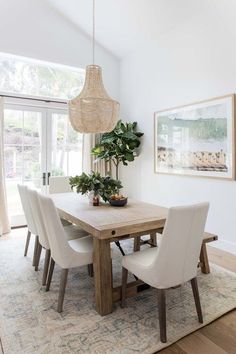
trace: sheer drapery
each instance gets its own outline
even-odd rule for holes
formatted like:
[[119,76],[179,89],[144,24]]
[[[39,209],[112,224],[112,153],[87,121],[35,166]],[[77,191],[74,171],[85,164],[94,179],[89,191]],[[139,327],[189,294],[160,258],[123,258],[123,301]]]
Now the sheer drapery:
[[94,146],[99,142],[100,134],[84,134],[83,139],[83,164],[82,169],[83,167],[83,172],[88,173],[92,171],[99,172],[103,176],[110,174],[111,176],[112,172],[111,163],[104,160],[95,161],[96,157],[91,154],[91,151]]
[[10,226],[8,214],[7,209],[6,192],[5,183],[4,162],[4,154],[3,139],[4,119],[4,99],[0,97],[0,226],[2,229],[2,233],[6,233],[10,232]]

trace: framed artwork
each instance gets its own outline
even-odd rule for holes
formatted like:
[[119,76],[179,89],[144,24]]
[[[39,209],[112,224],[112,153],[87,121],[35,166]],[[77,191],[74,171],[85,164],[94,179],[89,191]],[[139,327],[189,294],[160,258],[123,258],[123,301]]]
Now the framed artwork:
[[155,173],[163,173],[206,177],[235,179],[235,94],[225,96],[212,99],[158,112],[154,113],[155,155]]

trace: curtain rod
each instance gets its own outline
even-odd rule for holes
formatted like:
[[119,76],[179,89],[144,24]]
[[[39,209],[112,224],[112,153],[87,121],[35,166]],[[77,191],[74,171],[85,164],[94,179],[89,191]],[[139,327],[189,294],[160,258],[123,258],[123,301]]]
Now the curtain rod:
[[64,100],[59,101],[50,99],[42,98],[25,97],[21,96],[8,95],[4,94],[0,94],[0,97],[12,98],[19,99],[28,100],[44,102],[48,103],[52,103],[67,104],[67,102],[68,101]]

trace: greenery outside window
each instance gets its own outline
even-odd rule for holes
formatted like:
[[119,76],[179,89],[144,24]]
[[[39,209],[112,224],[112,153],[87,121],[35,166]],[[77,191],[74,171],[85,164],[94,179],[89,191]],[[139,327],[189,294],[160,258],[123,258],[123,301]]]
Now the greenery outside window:
[[45,62],[7,54],[0,53],[0,92],[18,95],[22,95],[63,99],[70,99],[78,95],[83,87],[85,76],[85,70],[80,68],[75,68],[67,66]]

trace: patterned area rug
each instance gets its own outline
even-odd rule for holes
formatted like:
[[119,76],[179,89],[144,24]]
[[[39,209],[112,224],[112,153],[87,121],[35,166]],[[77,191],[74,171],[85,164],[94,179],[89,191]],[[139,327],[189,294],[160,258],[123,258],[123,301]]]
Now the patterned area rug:
[[[127,300],[127,305],[126,309],[121,309],[118,302],[114,307],[114,312],[108,316],[102,317],[94,310],[94,288],[93,279],[88,276],[87,267],[82,267],[69,272],[68,284],[64,304],[64,312],[60,315],[56,311],[59,281],[59,268],[55,269],[50,291],[46,293],[41,285],[43,263],[41,262],[39,271],[35,272],[31,264],[33,241],[29,253],[29,257],[23,258],[23,252],[25,239],[21,231],[17,234],[0,238],[0,334],[5,354],[31,354],[35,353],[46,354],[68,354],[72,353],[83,354],[112,354],[154,353],[201,327],[198,322],[191,290],[191,287],[187,284],[181,288],[169,290],[167,294],[167,319],[168,341],[166,345],[161,343],[159,339],[159,332],[156,289],[145,290],[137,296]],[[205,325],[236,307],[236,275],[221,268],[211,265],[212,274],[204,275],[199,272],[199,287],[202,304]],[[114,270],[114,282],[120,285],[121,265],[121,257],[115,246],[113,256]],[[122,243],[127,253],[132,250],[132,241],[126,241]]]

